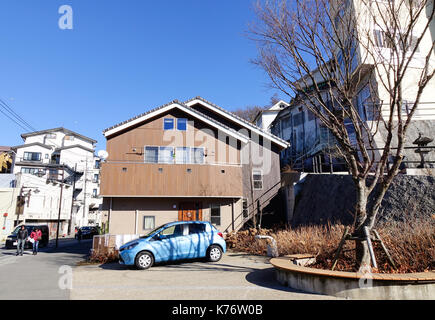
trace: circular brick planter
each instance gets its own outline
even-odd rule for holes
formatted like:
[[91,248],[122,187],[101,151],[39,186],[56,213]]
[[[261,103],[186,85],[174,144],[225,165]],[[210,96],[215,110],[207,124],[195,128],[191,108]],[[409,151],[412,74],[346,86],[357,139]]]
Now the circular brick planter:
[[349,272],[325,270],[306,267],[295,264],[295,262],[287,257],[282,257],[269,260],[276,270],[277,280],[282,284],[289,287],[307,292],[322,294],[351,299],[382,299],[386,300],[405,299],[435,299],[435,272],[431,272],[400,274],[389,274]]

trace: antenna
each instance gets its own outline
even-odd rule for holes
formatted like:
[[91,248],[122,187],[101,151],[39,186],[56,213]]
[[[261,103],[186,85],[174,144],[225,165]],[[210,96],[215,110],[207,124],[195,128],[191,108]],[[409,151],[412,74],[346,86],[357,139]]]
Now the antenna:
[[99,150],[97,154],[99,158],[100,157],[104,162],[108,157],[109,155],[107,151],[103,150]]

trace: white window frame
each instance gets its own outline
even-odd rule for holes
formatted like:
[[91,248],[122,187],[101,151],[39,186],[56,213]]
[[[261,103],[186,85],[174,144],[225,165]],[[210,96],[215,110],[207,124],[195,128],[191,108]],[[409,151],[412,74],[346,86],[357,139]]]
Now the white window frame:
[[[155,229],[155,224],[156,226],[155,221],[155,216],[145,215],[144,215],[142,219],[142,230],[151,230]],[[145,226],[145,219],[147,218],[152,218],[153,220],[153,227],[151,228],[146,229]]]
[[201,163],[198,163],[194,162],[195,157],[191,156],[193,155],[191,154],[190,164],[205,164],[205,148],[203,147],[190,147],[191,151],[191,153],[192,153],[194,149],[201,149],[203,150],[202,155],[203,153],[203,158]]
[[[191,154],[191,147],[174,147],[175,153],[175,164],[190,164],[192,163]],[[179,162],[177,156],[177,149],[187,149],[187,152],[188,158],[186,162]]]
[[[187,132],[188,130],[188,122],[189,122],[187,118],[176,118],[177,122],[176,120],[176,130],[179,131]],[[178,121],[180,120],[185,120],[186,122],[186,129],[184,130],[180,130],[178,127]]]
[[[159,162],[159,150],[160,146],[152,145],[145,145],[144,148],[144,154],[143,152],[144,158],[144,163],[153,164],[158,164]],[[148,147],[157,148],[157,162],[147,162],[146,155],[146,148]]]
[[[42,160],[42,153],[40,152],[25,151],[23,154],[23,160],[26,161],[41,162]],[[40,155],[39,160],[32,160],[26,159],[26,154],[38,154]]]
[[[163,121],[163,131],[177,130],[176,129],[176,118],[165,118],[164,116]],[[172,129],[165,129],[165,121],[167,120],[172,120],[173,125]]]
[[[175,151],[174,147],[170,146],[159,146],[158,158],[158,163],[161,164],[175,164],[175,159],[174,154],[175,156]],[[161,155],[160,150],[163,148],[172,149],[172,162],[162,162],[161,159]]]

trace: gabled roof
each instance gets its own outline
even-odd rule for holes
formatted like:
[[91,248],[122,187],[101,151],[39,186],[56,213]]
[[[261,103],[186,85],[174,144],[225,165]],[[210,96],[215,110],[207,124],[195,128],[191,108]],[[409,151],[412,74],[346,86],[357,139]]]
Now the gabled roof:
[[55,151],[58,151],[67,149],[76,148],[80,148],[82,149],[93,153],[94,151],[93,149],[87,148],[79,144],[74,144],[76,145],[65,146],[57,148],[56,149]]
[[207,108],[246,128],[260,135],[264,138],[268,139],[283,148],[287,148],[290,144],[286,141],[270,133],[263,130],[259,127],[240,117],[212,103],[206,100],[199,96],[198,96],[183,103],[188,106],[198,103]]
[[241,134],[235,130],[226,126],[225,125],[182,103],[177,100],[174,100],[171,102],[156,108],[113,126],[102,131],[106,138],[112,135],[122,131],[137,124],[141,123],[151,118],[175,108],[180,110],[205,123],[245,143],[249,141],[247,137]]
[[37,145],[50,150],[52,149],[52,147],[39,142],[36,142],[32,143],[21,145],[11,147],[11,149],[15,150],[19,148],[29,147],[32,146]]
[[68,135],[76,136],[76,137],[94,144],[98,142],[97,141],[88,137],[82,135],[68,129],[62,127],[58,127],[58,128],[49,129],[22,134],[21,133],[21,137],[23,138],[23,140],[28,137],[33,136],[50,133],[57,132],[61,131]]

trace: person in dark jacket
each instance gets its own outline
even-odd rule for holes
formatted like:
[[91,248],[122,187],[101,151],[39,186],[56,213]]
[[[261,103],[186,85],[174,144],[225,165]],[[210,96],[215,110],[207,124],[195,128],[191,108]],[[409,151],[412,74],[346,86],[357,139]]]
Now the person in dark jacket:
[[28,235],[28,232],[24,225],[23,224],[19,230],[18,229],[17,236],[17,251],[16,256],[20,255],[22,256],[23,254],[25,243],[27,239]]

